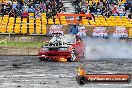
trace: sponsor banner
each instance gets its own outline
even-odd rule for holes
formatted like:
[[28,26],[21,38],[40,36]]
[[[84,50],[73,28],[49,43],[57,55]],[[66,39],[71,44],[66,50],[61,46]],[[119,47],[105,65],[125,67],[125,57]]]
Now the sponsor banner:
[[[116,38],[125,38],[130,36],[130,33],[132,36],[132,33],[129,32],[129,30],[132,30],[130,27],[125,27],[119,26],[111,27],[107,26],[109,27],[105,27],[101,26],[103,27],[88,26],[77,25],[79,31],[78,31],[77,35],[82,36],[98,37],[110,38],[108,37]],[[69,26],[65,25],[47,25],[47,35],[51,35],[53,33],[59,33],[70,34],[70,30],[73,25],[67,25]]]
[[123,83],[121,84],[126,83],[130,83],[131,81],[131,76],[128,74],[87,74],[83,75],[78,75],[76,76],[76,80],[79,85],[83,85],[87,83]]
[[51,35],[55,33],[59,33],[64,34],[63,27],[63,25],[52,25],[49,27],[48,34],[49,35]]
[[78,70],[77,77],[76,75],[76,80],[79,85],[83,85],[87,83],[130,83],[131,79],[131,75],[129,74],[87,74],[83,67],[80,66]]
[[129,83],[131,78],[129,74],[87,74],[85,77],[87,82],[128,82]]

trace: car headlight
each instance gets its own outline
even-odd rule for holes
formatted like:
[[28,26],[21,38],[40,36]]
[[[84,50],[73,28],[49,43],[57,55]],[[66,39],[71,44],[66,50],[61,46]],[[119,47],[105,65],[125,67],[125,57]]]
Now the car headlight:
[[49,49],[47,48],[43,48],[39,51],[47,51]]
[[60,50],[69,50],[66,48],[60,48]]

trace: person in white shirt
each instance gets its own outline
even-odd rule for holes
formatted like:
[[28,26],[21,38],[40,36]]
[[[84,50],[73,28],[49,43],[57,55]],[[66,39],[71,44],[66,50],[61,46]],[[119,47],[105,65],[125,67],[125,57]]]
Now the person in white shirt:
[[82,27],[79,27],[79,32],[76,34],[79,36],[86,36],[86,30],[84,26],[80,26]]

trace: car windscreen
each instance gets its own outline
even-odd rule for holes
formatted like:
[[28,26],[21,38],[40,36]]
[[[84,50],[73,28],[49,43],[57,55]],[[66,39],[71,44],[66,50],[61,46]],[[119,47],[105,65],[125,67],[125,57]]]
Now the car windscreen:
[[64,35],[63,41],[66,43],[75,43],[76,39],[76,37],[71,35]]

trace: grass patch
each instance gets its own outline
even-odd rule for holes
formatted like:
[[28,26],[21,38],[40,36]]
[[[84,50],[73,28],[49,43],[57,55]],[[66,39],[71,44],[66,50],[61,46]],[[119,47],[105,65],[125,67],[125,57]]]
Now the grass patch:
[[23,48],[21,47],[28,48],[40,48],[43,44],[43,42],[6,42],[6,44],[4,43],[0,43],[0,47],[18,47]]

